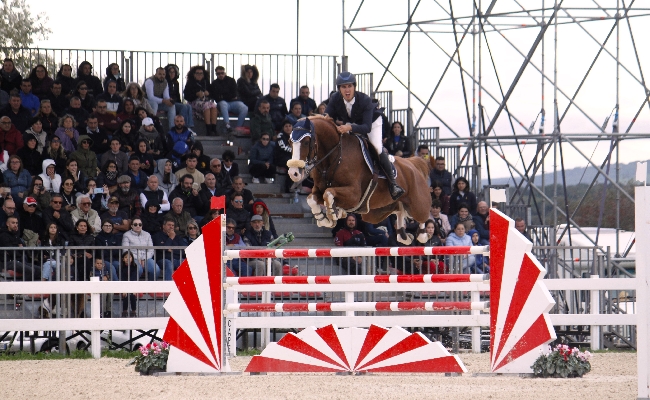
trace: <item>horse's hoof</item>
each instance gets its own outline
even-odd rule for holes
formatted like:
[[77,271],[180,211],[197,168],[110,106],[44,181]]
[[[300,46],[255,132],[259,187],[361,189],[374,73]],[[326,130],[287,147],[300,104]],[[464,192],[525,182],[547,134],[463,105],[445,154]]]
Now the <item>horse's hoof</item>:
[[418,242],[423,244],[427,242],[428,236],[425,232],[421,233],[417,236],[417,240]]
[[406,239],[401,239],[403,238],[399,235],[398,234],[397,241],[407,246],[411,245],[414,239],[414,237],[412,234],[408,233],[406,235]]

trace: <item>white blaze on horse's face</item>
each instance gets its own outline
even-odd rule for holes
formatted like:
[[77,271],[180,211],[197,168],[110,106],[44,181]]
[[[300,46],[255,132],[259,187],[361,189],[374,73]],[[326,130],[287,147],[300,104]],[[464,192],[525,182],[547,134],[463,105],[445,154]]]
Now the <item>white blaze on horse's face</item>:
[[[302,180],[304,172],[304,170],[295,166],[291,166],[288,170],[288,174],[291,180],[295,182]],[[292,157],[291,161],[300,161],[301,142],[292,142]]]

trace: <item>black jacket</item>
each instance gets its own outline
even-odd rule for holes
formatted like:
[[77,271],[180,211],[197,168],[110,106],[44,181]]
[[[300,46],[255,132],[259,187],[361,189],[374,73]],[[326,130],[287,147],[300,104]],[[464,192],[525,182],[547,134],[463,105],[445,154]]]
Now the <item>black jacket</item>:
[[273,122],[274,128],[277,131],[281,130],[283,122],[288,113],[287,106],[284,98],[278,96],[278,97],[274,99],[268,95],[267,95],[262,98],[268,101],[270,105],[270,109],[269,114]]
[[[42,171],[42,155],[34,148],[33,150],[28,147],[25,142],[25,145],[16,152],[16,155],[20,157],[23,163],[23,168],[29,172],[33,176],[39,175]],[[28,136],[34,137],[30,135]]]
[[[77,77],[75,81],[75,87],[81,81],[85,82],[88,87],[88,94],[91,95],[96,96],[104,92],[103,87],[100,79],[92,74],[92,66],[88,61],[83,61],[79,66],[77,72]],[[82,70],[85,65],[91,65],[91,70],[89,75],[84,75]]]
[[62,96],[66,97],[71,94],[75,87],[75,78],[64,76],[62,73],[63,65],[57,73],[56,78],[57,82],[58,80],[61,84],[62,90],[61,92]]
[[20,90],[20,86],[23,79],[22,75],[17,71],[14,66],[14,70],[10,73],[5,73],[4,69],[0,69],[0,89],[10,94],[12,90],[17,89],[15,90]]
[[[186,240],[179,234],[175,235],[174,239],[170,239],[168,235],[162,231],[160,231],[155,234],[152,237],[153,246],[156,247],[156,259],[160,260],[163,259],[170,259],[170,253],[166,251],[169,247],[176,246],[187,246],[188,244]],[[174,260],[178,260],[181,259],[181,250],[172,250]]]
[[146,207],[144,211],[141,215],[141,219],[143,224],[143,230],[149,233],[153,237],[157,233],[161,231],[164,218],[163,214],[156,213],[154,214],[149,213]]
[[402,153],[401,157],[404,158],[410,157],[412,155],[412,151],[410,141],[406,136],[400,135],[397,144],[394,140],[394,137],[389,137],[385,143],[385,146],[389,154],[394,155],[399,151],[403,152]]
[[342,95],[338,92],[334,93],[331,97],[325,112],[327,114],[336,121],[341,121],[346,124],[350,123],[352,127],[351,133],[367,134],[371,131],[375,107],[371,100],[371,98],[362,92],[355,91],[355,102],[352,107],[351,116],[348,115]]
[[226,210],[227,218],[232,218],[236,223],[235,233],[241,234],[241,229],[245,229],[250,219],[250,213],[243,208],[241,209],[236,209],[232,207],[228,207]]
[[171,204],[176,197],[183,199],[183,210],[188,212],[192,217],[196,216],[199,210],[203,209],[203,205],[202,201],[201,196],[194,196],[191,191],[189,192],[184,192],[180,184],[168,195],[168,199]]
[[30,127],[31,113],[29,110],[21,105],[19,109],[18,113],[14,113],[11,108],[11,104],[7,104],[0,112],[0,116],[8,116],[11,120],[15,127],[22,133]]
[[[173,64],[168,64],[165,68],[166,73],[166,78],[168,85],[169,96],[173,101],[177,103],[181,103],[180,89],[180,85],[178,80],[179,74],[179,69],[177,65]],[[171,68],[175,68],[176,76],[173,80],[169,78],[169,72],[168,72]]]
[[67,98],[62,90],[61,94],[59,96],[55,96],[50,90],[46,95],[46,99],[49,99],[51,103],[52,109],[56,114],[62,116],[65,109],[69,107],[69,99]]
[[108,86],[108,82],[112,80],[116,81],[116,85],[117,93],[121,93],[125,91],[126,89],[126,85],[123,77],[118,78],[113,75],[111,71],[111,65],[109,64],[110,65],[106,67],[105,73],[106,71],[106,77],[104,78],[103,85],[104,91],[107,91]]
[[35,212],[31,213],[21,210],[20,215],[20,223],[19,227],[21,238],[24,230],[26,229],[30,230],[34,232],[38,235],[44,234],[45,226],[42,217]]
[[46,227],[51,223],[56,223],[60,236],[61,234],[64,238],[68,239],[74,230],[74,224],[71,216],[69,212],[62,208],[59,212],[60,215],[58,219],[53,217],[54,210],[50,207],[48,207],[43,210],[42,215]]
[[200,81],[193,79],[189,80],[186,84],[183,93],[185,100],[189,102],[192,102],[198,99],[196,93],[200,91],[204,91],[208,90],[209,85],[206,77]]
[[215,79],[211,84],[209,88],[210,96],[212,98],[217,102],[222,101],[234,101],[238,99],[238,90],[236,81],[231,77],[225,76],[223,80]]
[[247,229],[244,235],[244,239],[247,239],[251,246],[267,246],[273,239],[272,233],[264,228],[259,232],[257,232],[252,229]]

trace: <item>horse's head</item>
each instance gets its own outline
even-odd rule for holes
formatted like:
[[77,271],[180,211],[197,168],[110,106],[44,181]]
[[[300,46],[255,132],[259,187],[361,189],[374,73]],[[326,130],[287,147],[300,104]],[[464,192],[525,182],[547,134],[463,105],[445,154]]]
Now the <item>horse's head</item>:
[[292,159],[286,162],[288,167],[289,167],[288,174],[292,181],[299,182],[305,178],[305,166],[309,161],[309,157],[315,157],[314,144],[314,125],[307,117],[305,119],[298,121],[294,127],[291,135],[292,149]]

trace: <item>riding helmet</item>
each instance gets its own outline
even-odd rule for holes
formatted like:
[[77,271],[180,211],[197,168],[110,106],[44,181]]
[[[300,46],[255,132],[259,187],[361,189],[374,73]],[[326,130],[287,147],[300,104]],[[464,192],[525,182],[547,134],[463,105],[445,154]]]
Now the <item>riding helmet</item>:
[[336,80],[336,82],[337,88],[344,84],[347,84],[352,83],[356,88],[356,79],[355,75],[351,73],[346,71],[347,72],[341,72],[338,76]]

